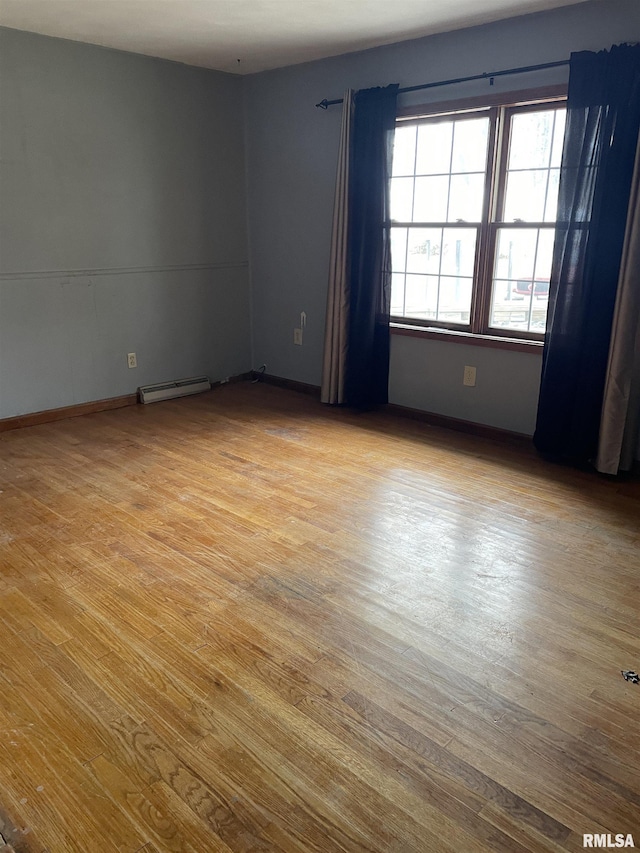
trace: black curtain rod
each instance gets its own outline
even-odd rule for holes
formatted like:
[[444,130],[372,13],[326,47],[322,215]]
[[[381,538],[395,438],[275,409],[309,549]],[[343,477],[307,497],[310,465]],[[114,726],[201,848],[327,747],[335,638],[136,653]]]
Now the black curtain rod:
[[[466,82],[484,79],[489,79],[491,85],[493,85],[493,79],[496,77],[529,72],[564,66],[569,65],[570,59],[521,67],[503,70],[495,72],[487,72],[475,75],[440,81],[397,89],[399,94],[433,88]],[[317,108],[326,109],[330,106],[343,103],[343,98],[330,100],[324,99],[315,105]]]

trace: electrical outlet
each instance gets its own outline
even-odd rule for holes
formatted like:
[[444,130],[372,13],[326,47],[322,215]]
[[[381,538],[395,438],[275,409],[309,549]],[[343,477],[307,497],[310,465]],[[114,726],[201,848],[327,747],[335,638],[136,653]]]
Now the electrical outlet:
[[464,369],[463,381],[463,385],[473,387],[476,385],[476,367],[472,366],[465,366]]
[[294,344],[302,346],[303,341],[303,337],[302,328],[294,328]]
[[128,353],[127,358],[128,367],[131,369],[132,368],[137,368],[137,360],[136,353]]

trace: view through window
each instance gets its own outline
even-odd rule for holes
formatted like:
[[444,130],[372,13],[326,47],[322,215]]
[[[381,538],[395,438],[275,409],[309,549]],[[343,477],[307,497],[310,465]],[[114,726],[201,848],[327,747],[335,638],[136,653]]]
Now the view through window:
[[495,107],[397,122],[391,183],[392,317],[401,321],[511,337],[540,338],[545,330],[565,117],[564,101],[513,107]]

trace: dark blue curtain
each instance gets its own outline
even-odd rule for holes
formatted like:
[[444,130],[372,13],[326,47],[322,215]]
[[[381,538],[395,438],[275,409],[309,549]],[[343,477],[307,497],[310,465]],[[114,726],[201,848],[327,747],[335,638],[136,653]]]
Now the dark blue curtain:
[[355,96],[349,178],[349,333],[346,359],[345,404],[361,409],[367,409],[388,402],[390,287],[389,191],[398,84],[386,87],[358,91]]
[[566,127],[559,190],[558,225],[554,250],[541,386],[534,443],[541,452],[556,458],[579,464],[592,460],[596,453],[610,339],[640,121],[640,46],[621,45],[600,53],[582,52],[571,55]]

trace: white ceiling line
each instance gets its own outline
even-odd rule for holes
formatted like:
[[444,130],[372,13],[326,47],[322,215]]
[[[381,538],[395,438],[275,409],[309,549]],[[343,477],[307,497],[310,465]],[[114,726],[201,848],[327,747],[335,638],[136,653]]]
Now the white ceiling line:
[[529,13],[579,3],[583,0],[409,0],[227,0],[0,0],[0,26],[8,27],[172,60],[237,74],[247,74],[374,47]]

